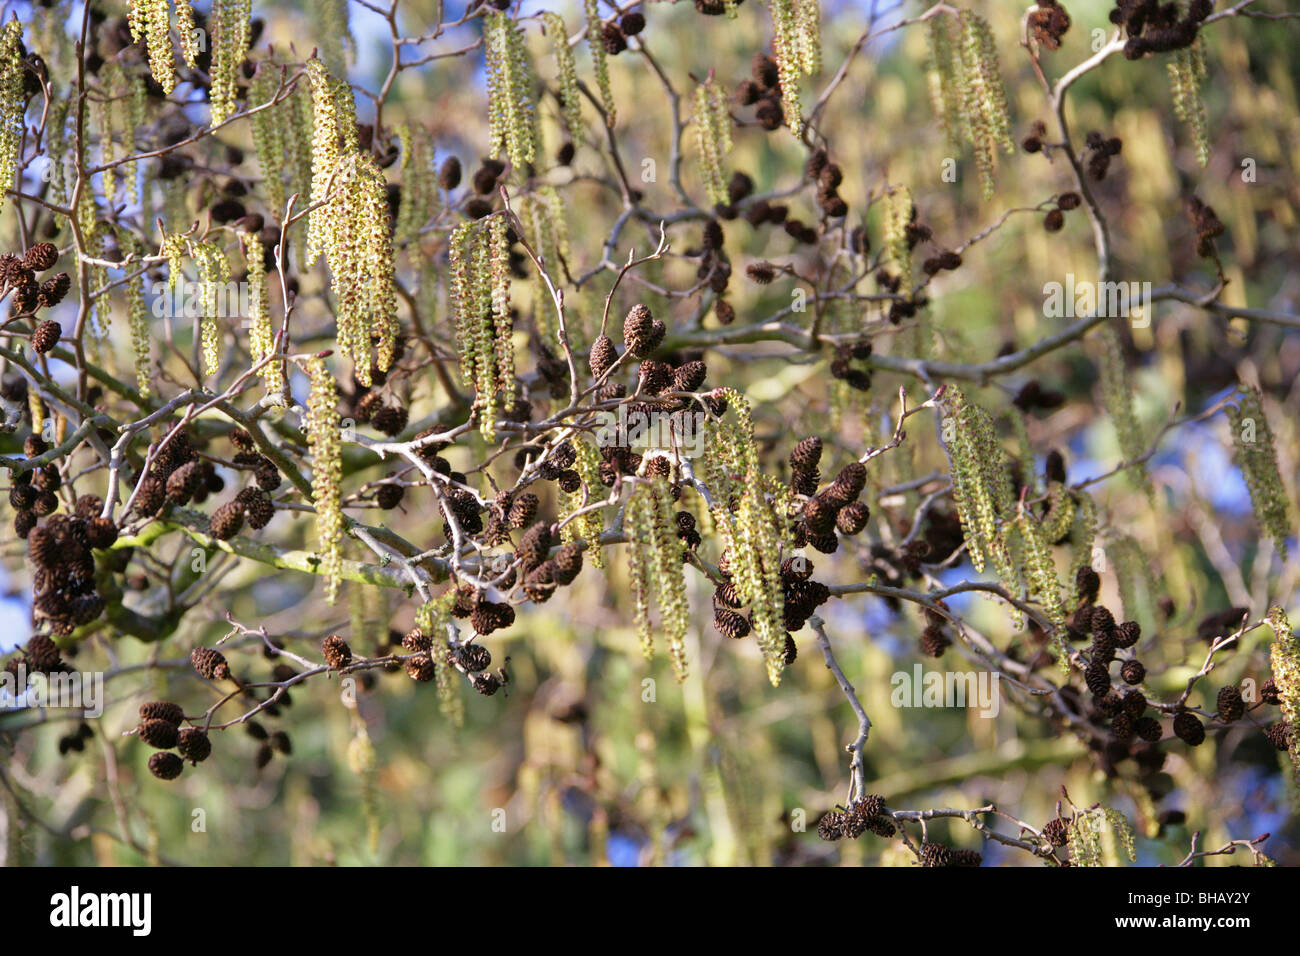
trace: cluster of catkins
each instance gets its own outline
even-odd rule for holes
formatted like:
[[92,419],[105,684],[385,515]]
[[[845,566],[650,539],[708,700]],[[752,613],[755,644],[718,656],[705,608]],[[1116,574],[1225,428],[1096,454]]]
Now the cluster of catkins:
[[[53,307],[63,300],[70,289],[71,281],[69,274],[62,272],[43,281],[37,279],[38,274],[49,270],[56,264],[59,254],[57,247],[51,242],[40,242],[28,249],[22,257],[9,252],[0,256],[0,296],[11,295],[10,316],[33,315],[39,309]],[[58,342],[62,334],[62,326],[56,321],[48,319],[38,323],[31,337],[32,350],[40,354],[48,353]]]
[[790,455],[791,487],[795,493],[806,497],[801,516],[794,529],[794,545],[799,548],[809,545],[826,554],[832,554],[839,548],[835,531],[848,535],[856,535],[864,529],[870,514],[868,506],[858,501],[866,483],[866,467],[859,462],[852,462],[843,468],[829,487],[819,493],[820,473],[818,468],[822,451],[821,439],[814,436],[801,440]]
[[1190,0],[1184,14],[1178,3],[1155,0],[1117,0],[1115,9],[1110,12],[1109,18],[1112,23],[1123,26],[1128,37],[1123,53],[1128,60],[1136,60],[1150,53],[1162,53],[1187,48],[1195,42],[1201,23],[1213,12],[1214,0]]

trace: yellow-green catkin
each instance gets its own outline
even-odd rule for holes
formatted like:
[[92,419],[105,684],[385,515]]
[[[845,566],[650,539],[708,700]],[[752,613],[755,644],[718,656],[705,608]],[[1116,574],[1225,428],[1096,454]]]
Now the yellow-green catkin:
[[339,350],[353,362],[356,376],[363,385],[371,384],[371,339],[377,341],[377,366],[385,372],[394,358],[398,328],[393,254],[385,178],[371,156],[356,152],[340,170],[340,194],[331,202],[339,208],[332,234],[333,246],[327,253],[336,305]]
[[150,358],[151,340],[149,318],[145,300],[145,271],[138,261],[145,255],[144,246],[129,229],[121,228],[117,232],[120,249],[137,260],[127,269],[138,274],[129,277],[125,287],[134,366],[138,391],[147,398],[151,393]]
[[[103,194],[108,201],[113,201],[116,191],[116,168],[110,165],[115,157],[115,146],[113,138],[111,101],[106,97],[89,99],[87,106],[87,128],[92,136],[97,137],[99,148],[99,163],[108,167],[101,172],[101,182]],[[111,87],[114,72],[120,72],[120,66],[116,64],[106,64],[102,71],[105,85]]]
[[335,75],[343,75],[351,61],[355,59],[356,43],[351,30],[349,0],[308,0],[306,6],[313,37],[319,49],[319,54],[330,72]]
[[21,51],[22,27],[18,20],[10,20],[0,27],[0,205],[8,191],[14,188],[24,114],[23,71]]
[[1125,618],[1139,621],[1148,625],[1152,620],[1151,602],[1157,591],[1156,583],[1148,553],[1132,536],[1125,534],[1116,534],[1108,540],[1105,549],[1110,568],[1114,573]]
[[1206,166],[1209,158],[1208,116],[1201,89],[1207,77],[1204,46],[1202,37],[1198,36],[1189,47],[1173,51],[1166,64],[1172,92],[1175,115],[1189,127],[1192,133],[1195,152],[1199,165]]
[[321,356],[313,356],[307,364],[311,384],[306,419],[307,441],[312,463],[312,497],[316,509],[318,538],[322,573],[326,578],[326,594],[329,605],[335,603],[342,572],[342,543],[344,523],[342,508],[342,444],[336,379]]
[[200,282],[201,322],[201,349],[205,374],[214,375],[219,371],[220,332],[217,320],[219,313],[230,304],[227,285],[230,279],[230,265],[220,246],[213,242],[203,242],[193,248]]
[[514,356],[510,290],[511,278],[509,263],[510,243],[506,222],[503,216],[494,216],[488,220],[488,261],[492,307],[493,338],[495,358],[495,384],[504,407],[513,407],[515,394]]
[[[1085,566],[1093,566],[1093,553],[1098,524],[1097,507],[1093,498],[1085,490],[1077,489],[1073,495],[1075,504],[1070,533],[1070,546],[1072,554],[1072,561],[1069,576],[1071,587],[1076,587],[1078,571]],[[1076,603],[1082,598],[1076,588],[1074,599]]]
[[969,401],[960,389],[953,387],[947,395],[947,411],[942,422],[943,438],[951,463],[953,494],[973,565],[980,572],[991,559],[1001,574],[1005,567],[1005,546],[999,527],[999,519],[1010,517],[1013,495],[1006,472],[1006,457],[988,413]]
[[1067,842],[1071,863],[1077,867],[1094,867],[1102,865],[1101,833],[1092,814],[1086,811],[1079,811],[1074,814],[1067,830]]
[[[502,292],[509,280],[508,263],[502,256],[503,239],[491,239],[494,227],[490,224],[464,223],[453,232],[449,242],[450,279],[449,286],[450,307],[455,318],[455,336],[463,383],[476,389],[475,407],[479,415],[480,432],[490,441],[494,440],[496,415],[501,405],[499,393],[504,390],[513,396],[513,347],[509,327],[508,289],[504,294],[505,313],[498,312],[503,300]],[[508,371],[508,383],[501,378]]]
[[213,0],[211,17],[212,27],[212,85],[208,92],[208,101],[212,110],[212,125],[217,126],[228,120],[235,113],[235,88],[239,80],[239,69],[248,53],[248,32],[252,16],[252,0]]
[[492,9],[484,19],[484,44],[489,86],[489,153],[494,156],[508,155],[511,165],[520,170],[534,160],[537,148],[536,118],[533,97],[534,80],[523,31],[509,15]]
[[187,66],[194,67],[201,52],[200,32],[197,28],[192,5],[186,0],[174,0],[174,11],[183,59]]
[[[560,276],[563,272],[563,265],[570,257],[568,226],[564,211],[564,203],[555,187],[543,184],[528,196],[522,211],[523,224],[535,251],[551,275]],[[533,281],[533,300],[534,321],[539,334],[548,346],[559,347],[558,320],[550,291],[539,270],[535,270]]]
[[1227,407],[1236,459],[1247,485],[1256,517],[1262,532],[1273,539],[1274,546],[1285,561],[1288,551],[1286,541],[1291,532],[1290,508],[1286,491],[1281,478],[1273,435],[1263,408],[1260,393],[1256,388],[1244,388],[1239,393],[1238,403]]
[[802,107],[797,93],[800,74],[812,74],[821,68],[820,12],[818,0],[769,0],[769,10],[773,24],[772,52],[777,64],[783,101],[782,108],[787,126],[793,131],[798,131],[802,122]]
[[[267,203],[277,220],[283,217],[286,199],[284,174],[287,167],[292,168],[294,163],[285,161],[291,155],[292,115],[285,116],[292,111],[292,105],[282,103],[253,113],[250,119],[252,138],[259,166],[262,173]],[[279,71],[267,62],[262,62],[258,67],[251,81],[247,100],[250,110],[271,103],[279,88]]]
[[1293,632],[1287,616],[1281,606],[1270,606],[1266,619],[1275,634],[1270,653],[1271,673],[1280,697],[1282,716],[1287,724],[1286,743],[1293,770],[1293,776],[1297,793],[1300,794],[1300,641]]
[[659,609],[659,626],[667,643],[675,677],[681,682],[687,675],[685,643],[690,620],[682,564],[682,545],[673,528],[674,509],[669,484],[662,477],[638,484],[625,509],[624,528],[629,540],[629,553],[632,564],[631,573],[637,593],[638,627],[642,634],[643,649],[649,629],[649,607],[652,599]]
[[1051,551],[1051,543],[1039,521],[1030,511],[1023,509],[1017,521],[1023,544],[1026,583],[1029,596],[1040,605],[1053,627],[1051,638],[1058,659],[1068,657],[1068,648],[1063,638],[1067,616],[1059,580]]
[[[56,202],[66,202],[70,199],[69,182],[66,173],[66,157],[69,141],[69,126],[67,121],[71,105],[70,98],[60,98],[51,104],[46,127],[46,156],[49,164],[50,194]],[[3,165],[0,163],[0,180],[3,180]],[[0,78],[0,90],[4,81]],[[0,101],[3,101],[3,93],[0,93]],[[3,115],[3,107],[0,107],[0,115]],[[0,66],[0,76],[4,69]],[[0,120],[1,128],[4,120]]]
[[1112,833],[1127,858],[1132,863],[1137,861],[1133,829],[1127,818],[1119,811],[1112,808],[1102,808],[1102,814]]
[[366,728],[364,719],[354,710],[352,719],[353,735],[347,750],[347,763],[350,770],[361,781],[361,805],[363,817],[366,823],[367,843],[372,853],[377,851],[381,825],[377,781],[377,757],[375,748]]
[[585,0],[586,34],[587,45],[591,55],[606,126],[612,128],[617,122],[607,55],[603,43],[602,23],[597,0]]
[[306,68],[310,84],[312,108],[311,143],[312,168],[310,201],[314,208],[308,218],[307,261],[311,264],[334,246],[333,233],[337,223],[338,213],[337,205],[328,201],[332,189],[338,188],[335,179],[340,158],[341,129],[349,122],[355,122],[355,117],[340,117],[333,84],[324,63],[317,57],[307,61]]
[[174,59],[170,31],[170,18],[167,0],[130,0],[128,22],[132,38],[135,42],[145,41],[151,73],[166,95],[174,89],[176,80]]
[[[301,209],[308,202],[312,188],[314,164],[315,110],[310,83],[298,82],[286,102],[287,112],[286,122],[287,150],[287,193],[298,195],[297,208]],[[299,242],[299,259],[304,269],[307,264],[307,243]]]
[[44,403],[37,388],[28,389],[28,405],[31,421],[32,433],[39,434],[43,433],[46,420],[46,411]]
[[[245,232],[240,234],[247,272],[249,308],[249,344],[251,361],[255,364],[273,353],[275,345],[275,334],[272,327],[268,290],[265,270],[264,247],[257,234]],[[266,362],[259,371],[267,395],[281,395],[283,391],[283,370],[280,360]]]
[[125,187],[125,195],[128,202],[134,204],[139,199],[139,176],[136,162],[123,163],[118,167],[112,165],[118,154],[130,155],[135,152],[137,131],[144,125],[145,89],[141,76],[125,69],[120,61],[108,61],[100,71],[101,96],[89,99],[88,116],[92,130],[98,138],[100,164],[106,166],[101,175],[103,194],[111,203],[117,194],[119,172]]
[[897,186],[888,190],[884,196],[883,215],[883,236],[886,258],[900,278],[902,290],[910,291],[912,282],[911,250],[908,243],[906,229],[912,218],[913,203],[910,189],[905,186]]
[[961,61],[953,35],[954,20],[947,16],[931,16],[927,22],[928,55],[926,62],[926,83],[932,107],[942,126],[950,148],[959,150],[964,128],[961,108],[962,86]]
[[[779,574],[782,543],[781,527],[789,522],[777,510],[785,511],[787,504],[778,498],[768,499],[774,485],[760,472],[749,400],[730,387],[722,392],[737,421],[733,427],[712,427],[702,469],[715,497],[712,516],[731,554],[732,573],[742,602],[750,606],[752,629],[763,655],[770,683],[779,684],[785,664],[784,596]],[[728,505],[734,496],[737,500],[734,515]]]
[[551,40],[556,64],[556,94],[560,102],[565,126],[570,139],[576,143],[581,141],[585,128],[581,110],[581,94],[579,89],[576,62],[563,19],[559,14],[552,11],[544,11],[543,18],[546,32]]
[[395,352],[397,329],[394,263],[385,178],[372,157],[356,149],[355,107],[349,86],[332,78],[319,58],[307,62],[313,105],[312,172],[311,201],[314,207],[308,222],[308,262],[313,262],[323,253],[329,267],[336,304],[338,349],[352,361],[358,381],[369,386],[372,336],[378,343],[377,365],[386,371]]
[[416,614],[416,626],[432,640],[431,656],[435,667],[435,681],[441,712],[455,727],[463,724],[464,706],[459,691],[459,674],[449,662],[451,646],[448,634],[451,617],[451,611],[456,599],[456,590],[454,586],[419,608]]
[[168,289],[173,290],[178,282],[184,278],[183,267],[184,260],[188,247],[187,241],[183,235],[173,233],[165,236],[161,248],[160,254],[167,260],[168,268]]
[[1007,96],[1001,75],[997,51],[991,28],[984,18],[969,10],[962,10],[959,15],[960,39],[962,108],[967,132],[974,148],[977,168],[986,200],[992,197],[994,189],[994,157],[998,148],[1009,154],[1014,152]]
[[710,74],[695,90],[693,122],[695,126],[701,178],[710,201],[715,204],[728,203],[728,179],[725,168],[726,160],[732,149],[731,120],[727,107],[726,96]]
[[[134,155],[137,147],[137,132],[144,128],[145,120],[146,89],[141,75],[136,72],[124,72],[122,87],[117,100],[117,125],[120,130],[123,155]],[[121,174],[125,184],[128,203],[137,204],[140,198],[138,161],[129,161],[122,165]]]
[[1069,490],[1063,485],[1057,482],[1051,482],[1046,492],[1048,509],[1041,519],[1041,525],[1044,538],[1050,543],[1055,543],[1068,535],[1072,526],[1075,512],[1074,500]]
[[401,146],[401,159],[402,193],[394,234],[395,242],[406,243],[417,238],[420,230],[431,218],[438,209],[438,189],[433,162],[433,144],[428,130],[422,125],[401,124],[397,130]]
[[1110,323],[1105,323],[1098,333],[1100,348],[1100,387],[1104,404],[1115,426],[1122,458],[1128,463],[1127,470],[1134,483],[1150,492],[1151,488],[1145,462],[1139,460],[1147,450],[1133,406],[1133,389],[1118,334]]
[[[575,436],[571,441],[576,453],[576,459],[573,467],[582,478],[582,486],[572,494],[561,493],[566,514],[571,514],[580,508],[596,504],[603,496],[603,488],[599,475],[600,455],[595,445]],[[605,528],[600,509],[595,509],[587,512],[564,525],[560,532],[565,543],[581,539],[587,543],[586,558],[593,566],[599,569],[604,567],[603,551],[599,539]]]
[[[112,297],[106,293],[108,282],[107,267],[91,265],[89,269],[89,286],[92,298],[89,328],[90,333],[89,342],[96,361],[102,364],[102,356],[99,350],[101,341],[107,337],[112,322]],[[86,233],[86,252],[90,257],[103,258],[107,245],[107,241],[115,230],[106,220],[98,219]]]

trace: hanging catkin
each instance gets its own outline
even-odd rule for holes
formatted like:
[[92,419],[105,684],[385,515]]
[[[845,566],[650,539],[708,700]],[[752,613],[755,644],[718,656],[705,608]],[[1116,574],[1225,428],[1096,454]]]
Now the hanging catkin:
[[576,143],[581,141],[585,128],[581,110],[581,94],[579,89],[576,62],[563,19],[558,13],[547,11],[543,15],[546,32],[551,40],[556,64],[556,94],[560,102],[564,121],[570,140]]
[[146,270],[138,266],[138,262],[145,254],[144,246],[129,229],[120,228],[117,233],[119,245],[126,254],[135,257],[136,263],[130,268],[138,274],[128,279],[126,293],[134,366],[138,391],[145,397],[151,395],[150,372],[150,359],[151,339],[149,321],[145,300],[145,284]]
[[896,271],[902,289],[910,290],[912,282],[911,250],[908,242],[907,227],[912,218],[913,204],[910,191],[905,185],[889,189],[884,198],[883,225],[883,238],[886,256]]
[[14,185],[19,154],[19,145],[23,122],[24,97],[23,92],[23,72],[21,52],[22,28],[18,20],[10,20],[0,27],[0,205]]
[[494,439],[496,418],[504,393],[507,405],[514,400],[514,363],[509,295],[508,247],[504,221],[497,215],[484,223],[463,223],[452,234],[449,244],[450,275],[449,290],[450,307],[455,318],[455,336],[463,383],[476,389],[475,407],[479,415],[480,432],[490,441]]
[[[266,193],[267,205],[277,220],[283,215],[286,198],[284,174],[286,166],[292,171],[293,161],[285,163],[291,152],[291,145],[286,127],[292,127],[294,117],[285,115],[292,112],[292,105],[282,103],[253,113],[250,119],[252,138]],[[279,87],[279,72],[266,61],[258,66],[250,85],[247,101],[250,109],[271,103]]]
[[958,149],[965,130],[961,110],[961,62],[954,49],[953,28],[952,18],[945,16],[932,16],[927,22],[928,54],[926,64],[926,83],[932,107],[944,130],[949,146],[953,149]]
[[[271,322],[268,288],[266,282],[264,248],[258,234],[245,232],[240,235],[248,277],[250,355],[254,364],[272,353],[274,349],[275,337]],[[280,395],[283,391],[283,374],[280,360],[266,362],[259,371],[267,395]]]
[[725,95],[710,74],[695,90],[693,122],[695,126],[700,165],[700,174],[710,201],[716,204],[726,204],[729,200],[727,175],[725,169],[726,158],[732,150],[731,121],[727,108]]
[[[563,201],[557,189],[549,184],[538,187],[526,200],[522,213],[524,226],[536,252],[549,271],[559,272],[570,257],[568,230]],[[549,289],[539,270],[535,270],[532,295],[534,322],[543,340],[552,347],[559,347],[558,321]]]
[[1173,52],[1166,63],[1172,92],[1175,115],[1191,129],[1198,164],[1206,167],[1209,157],[1208,116],[1201,89],[1207,77],[1203,40],[1199,35],[1191,45]]
[[[781,527],[789,523],[784,517],[785,506],[779,498],[768,499],[772,488],[760,472],[749,401],[736,390],[728,388],[721,391],[737,420],[734,426],[711,426],[708,431],[705,455],[699,466],[707,485],[714,489],[715,501],[711,514],[730,552],[733,578],[742,603],[750,606],[752,630],[763,654],[770,683],[778,686],[785,663],[784,595],[780,577]],[[724,504],[734,495],[739,499],[734,513]]]
[[317,57],[307,61],[306,68],[310,84],[312,105],[311,146],[312,167],[311,186],[311,202],[313,209],[308,218],[307,259],[309,264],[334,247],[333,233],[337,220],[337,205],[328,201],[331,189],[335,187],[336,168],[340,158],[341,128],[347,122],[355,123],[355,117],[339,117],[333,84],[323,62]]
[[364,386],[371,383],[371,341],[377,341],[379,370],[387,370],[395,353],[397,328],[394,264],[386,181],[371,155],[357,150],[355,111],[350,86],[332,79],[318,58],[307,62],[314,117],[312,144],[312,210],[308,226],[308,262],[324,254],[332,279],[331,288],[336,299],[337,343],[340,353],[352,361],[356,377]]
[[957,124],[973,148],[984,197],[990,198],[994,188],[994,165],[997,148],[1009,153],[1014,151],[1006,91],[1002,79],[997,51],[991,28],[984,18],[968,10],[961,10],[954,25],[944,16],[931,17],[930,27],[930,68],[928,80],[935,107],[951,137]]
[[194,68],[201,52],[200,40],[201,36],[196,24],[192,5],[186,0],[175,0],[174,10],[176,18],[176,26],[179,36],[183,59],[187,66]]
[[402,243],[416,239],[420,229],[432,218],[438,207],[438,188],[433,163],[433,145],[428,130],[421,125],[402,124],[397,128],[401,149],[402,192],[394,234],[395,241]]
[[1300,641],[1292,631],[1287,615],[1280,606],[1271,606],[1266,618],[1275,635],[1270,652],[1270,660],[1273,680],[1278,690],[1282,715],[1286,722],[1285,741],[1293,769],[1293,777],[1296,793],[1300,793]]
[[1287,539],[1291,533],[1288,497],[1281,478],[1273,435],[1263,408],[1260,393],[1256,388],[1243,388],[1239,393],[1238,404],[1226,406],[1236,458],[1248,488],[1254,512],[1262,532],[1273,539],[1274,545],[1284,560],[1287,556]]
[[1114,423],[1122,456],[1129,464],[1127,469],[1134,482],[1150,492],[1151,486],[1145,463],[1138,460],[1147,450],[1133,406],[1133,389],[1119,336],[1111,324],[1106,322],[1099,331],[1098,338],[1101,350],[1100,365],[1100,386],[1104,404]]
[[802,107],[797,93],[800,74],[812,74],[821,68],[820,14],[818,0],[769,0],[769,10],[773,25],[772,53],[777,64],[782,98],[782,109],[786,123],[792,131],[798,132],[802,121]]
[[215,375],[220,369],[219,357],[220,335],[217,317],[228,305],[226,294],[226,284],[230,278],[229,263],[224,253],[215,242],[203,242],[194,247],[194,255],[199,274],[201,310],[201,345],[204,374]]
[[337,384],[323,357],[317,355],[308,360],[308,371],[311,383],[306,420],[307,441],[312,463],[312,495],[317,517],[317,527],[322,573],[326,578],[326,597],[331,605],[335,603],[342,571],[343,515],[341,501],[342,468],[340,419],[337,408],[338,399]]
[[603,43],[603,30],[597,0],[585,0],[586,30],[586,40],[592,58],[593,68],[597,81],[606,126],[612,128],[617,120],[608,65],[608,59]]
[[511,165],[520,170],[534,160],[537,147],[536,119],[533,98],[534,81],[523,32],[514,19],[499,11],[490,11],[484,20],[484,41],[489,90],[489,153],[494,156],[508,155]]
[[169,25],[169,13],[167,0],[130,0],[128,22],[132,39],[137,42],[143,39],[146,45],[150,69],[154,79],[168,95],[174,90],[176,80],[174,60]]
[[335,75],[343,75],[349,63],[355,58],[356,42],[351,30],[350,15],[350,3],[346,0],[307,0],[308,15],[321,56],[330,72]]
[[652,629],[649,617],[651,603],[658,605],[659,627],[667,642],[675,676],[680,681],[686,678],[685,641],[689,618],[682,564],[682,545],[673,530],[673,507],[671,491],[665,478],[656,478],[637,486],[625,509],[624,526],[629,542],[630,574],[635,592],[638,628],[647,657],[652,650]]

